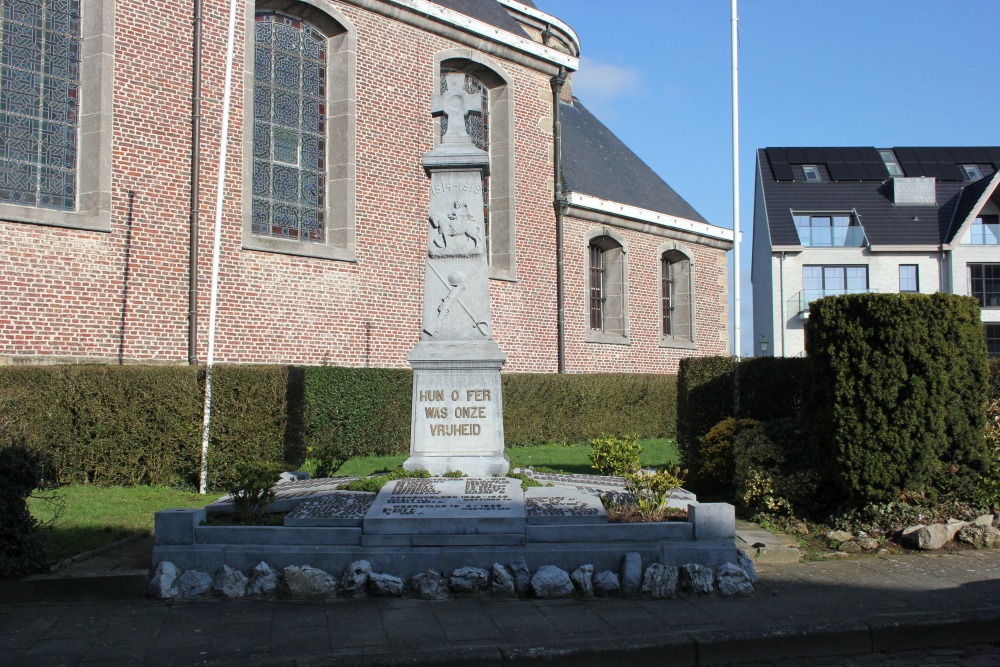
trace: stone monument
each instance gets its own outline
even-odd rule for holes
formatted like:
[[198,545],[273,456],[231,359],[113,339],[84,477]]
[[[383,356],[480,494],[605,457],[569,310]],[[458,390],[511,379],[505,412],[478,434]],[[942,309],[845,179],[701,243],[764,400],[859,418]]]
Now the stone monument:
[[465,128],[466,115],[481,112],[481,97],[465,90],[465,74],[458,72],[446,73],[445,90],[433,98],[433,114],[442,116],[448,127],[438,147],[424,154],[422,162],[431,180],[430,212],[427,222],[428,233],[421,338],[407,358],[414,371],[410,455],[403,466],[410,470],[424,469],[437,476],[456,469],[474,477],[505,474],[510,466],[504,451],[500,370],[507,358],[493,339],[488,276],[488,258],[484,219],[482,182],[489,169],[489,154],[475,146]]

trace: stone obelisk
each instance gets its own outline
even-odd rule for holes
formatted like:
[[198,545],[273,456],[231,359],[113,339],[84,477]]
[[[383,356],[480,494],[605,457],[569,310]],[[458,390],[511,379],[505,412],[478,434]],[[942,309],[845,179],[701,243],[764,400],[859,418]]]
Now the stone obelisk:
[[428,235],[421,337],[407,358],[414,370],[410,456],[403,465],[410,470],[424,469],[435,475],[457,470],[476,477],[507,473],[509,465],[504,449],[500,370],[507,358],[493,339],[488,276],[488,259],[484,221],[482,180],[489,170],[488,154],[474,145],[464,126],[466,114],[481,112],[481,97],[465,91],[465,74],[447,73],[445,91],[433,97],[433,113],[447,117],[447,129],[438,147],[424,154],[422,163],[431,180],[430,211],[427,221]]

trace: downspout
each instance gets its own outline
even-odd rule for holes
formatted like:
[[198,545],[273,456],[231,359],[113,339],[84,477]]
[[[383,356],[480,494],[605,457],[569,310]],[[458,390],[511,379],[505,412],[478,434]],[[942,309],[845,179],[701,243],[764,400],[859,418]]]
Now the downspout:
[[561,149],[562,145],[561,126],[561,90],[567,78],[567,69],[561,65],[559,71],[550,81],[553,96],[553,156],[554,178],[554,205],[556,229],[557,276],[556,287],[557,309],[557,365],[559,373],[566,373],[565,354],[564,256],[563,247],[563,224],[568,204],[564,195],[561,166]]
[[787,321],[784,283],[785,261],[785,252],[782,252],[780,259],[779,281],[780,297],[780,308],[781,348],[781,357],[786,356],[786,335]]
[[203,24],[203,0],[194,0],[193,72],[191,114],[190,196],[189,219],[189,278],[188,282],[189,300],[188,323],[188,363],[193,366],[197,366],[197,317],[199,209],[200,177],[199,161],[200,155],[201,83],[202,74],[201,63]]

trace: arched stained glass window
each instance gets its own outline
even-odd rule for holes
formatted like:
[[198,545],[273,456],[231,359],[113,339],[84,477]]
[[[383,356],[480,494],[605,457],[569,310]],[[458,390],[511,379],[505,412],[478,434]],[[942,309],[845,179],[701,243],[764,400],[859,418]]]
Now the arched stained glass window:
[[0,202],[60,210],[72,210],[76,207],[81,29],[80,0],[0,0],[0,116]]
[[326,66],[326,37],[311,24],[301,19],[274,11],[260,11],[255,16],[254,104],[252,232],[257,235],[320,243],[325,242]]
[[[465,118],[466,131],[476,147],[489,153],[490,138],[489,133],[489,90],[478,78],[466,73],[465,78],[465,91],[471,94],[480,94],[482,99],[481,108],[481,113],[468,113]],[[490,194],[489,189],[490,181],[489,176],[484,176],[482,180],[483,190],[483,208],[486,238],[489,246],[490,216]],[[460,71],[449,68],[442,68],[440,79],[440,88],[439,92],[443,94],[446,90],[446,74]],[[446,134],[449,120],[447,116],[442,116],[440,124],[440,139]]]

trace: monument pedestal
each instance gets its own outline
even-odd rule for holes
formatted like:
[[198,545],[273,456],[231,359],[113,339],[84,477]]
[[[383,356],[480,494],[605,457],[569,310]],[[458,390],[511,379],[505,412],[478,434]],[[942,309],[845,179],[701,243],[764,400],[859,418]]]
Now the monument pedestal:
[[403,463],[407,470],[427,470],[434,476],[457,470],[473,476],[505,475],[509,468],[509,460],[504,454],[504,444],[500,371],[506,357],[493,340],[471,341],[424,341],[418,343],[407,357],[414,370],[411,430],[411,456]]

